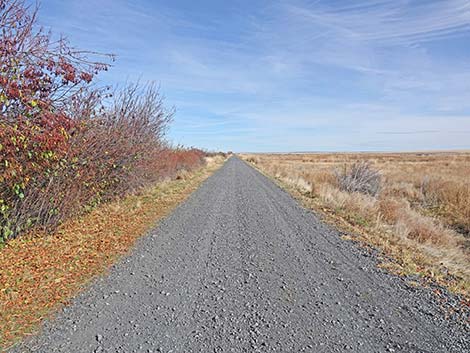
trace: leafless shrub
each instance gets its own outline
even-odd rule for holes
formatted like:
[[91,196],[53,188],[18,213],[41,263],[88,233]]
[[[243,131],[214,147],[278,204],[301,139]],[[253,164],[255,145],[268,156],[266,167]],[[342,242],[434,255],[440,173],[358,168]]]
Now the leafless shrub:
[[435,184],[435,180],[431,179],[430,177],[426,175],[422,180],[419,188],[422,198],[423,206],[428,207],[433,207],[437,205],[439,200],[438,199],[438,195],[436,192]]
[[252,156],[251,156],[247,158],[246,161],[253,164],[257,164],[258,163],[258,159],[256,157]]
[[377,196],[381,188],[382,178],[380,172],[376,170],[366,161],[362,161],[356,162],[349,168],[345,166],[342,171],[337,170],[335,171],[336,181],[341,190],[349,192],[357,192],[374,196]]

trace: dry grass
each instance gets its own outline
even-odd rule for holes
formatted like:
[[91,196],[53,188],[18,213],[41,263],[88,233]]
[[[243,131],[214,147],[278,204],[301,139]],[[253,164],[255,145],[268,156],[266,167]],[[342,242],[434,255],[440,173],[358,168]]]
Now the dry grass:
[[120,201],[104,205],[78,219],[68,221],[53,234],[31,234],[27,237],[10,241],[0,252],[0,351],[20,338],[33,332],[44,318],[68,300],[95,276],[103,273],[120,256],[126,253],[133,245],[135,241],[149,230],[160,219],[165,216],[198,187],[201,182],[223,163],[223,157],[208,158],[207,166],[196,172],[180,174],[176,179],[164,182],[143,191],[138,195],[128,197]]
[[[438,153],[366,153],[352,154],[342,153],[320,154],[259,154],[242,156],[267,174],[275,177],[310,206],[322,212],[345,226],[353,227],[363,240],[380,248],[387,254],[392,256],[396,262],[383,265],[404,273],[416,273],[432,278],[436,281],[446,285],[456,292],[469,296],[470,292],[470,152],[442,152]],[[348,192],[341,188],[338,171],[365,162],[381,174],[382,184],[379,193],[375,196],[357,192]]]

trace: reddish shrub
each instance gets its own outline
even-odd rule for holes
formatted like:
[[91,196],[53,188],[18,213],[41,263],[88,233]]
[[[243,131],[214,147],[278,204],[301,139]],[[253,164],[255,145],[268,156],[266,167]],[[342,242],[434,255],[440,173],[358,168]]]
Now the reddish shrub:
[[[89,59],[93,54],[74,50],[64,38],[55,43],[42,29],[35,29],[36,11],[30,12],[22,0],[0,0],[0,101],[0,242],[20,234],[33,226],[54,227],[64,219],[96,205],[104,200],[112,199],[154,182],[160,178],[174,175],[180,169],[191,169],[201,164],[203,155],[201,151],[169,148],[164,140],[164,136],[174,111],[164,109],[162,98],[153,84],[145,86],[131,85],[113,95],[108,95],[102,90],[91,90],[90,84],[97,73],[108,68],[106,64]],[[109,104],[102,103],[113,96]]]

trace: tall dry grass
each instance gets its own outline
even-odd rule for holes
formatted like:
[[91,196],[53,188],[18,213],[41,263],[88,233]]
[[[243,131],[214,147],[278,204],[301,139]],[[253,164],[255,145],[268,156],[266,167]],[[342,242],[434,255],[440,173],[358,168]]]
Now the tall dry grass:
[[[409,272],[427,272],[437,276],[436,270],[444,277],[454,276],[453,286],[457,291],[469,293],[470,285],[470,152],[441,152],[437,153],[344,153],[306,154],[259,154],[242,156],[266,173],[277,178],[295,189],[304,196],[314,201],[320,208],[325,207],[332,213],[351,224],[366,230],[366,237],[368,241],[398,256]],[[350,191],[355,188],[345,187],[345,180],[349,182],[346,172],[362,166],[369,165],[372,171],[380,172],[381,185],[377,193]]]

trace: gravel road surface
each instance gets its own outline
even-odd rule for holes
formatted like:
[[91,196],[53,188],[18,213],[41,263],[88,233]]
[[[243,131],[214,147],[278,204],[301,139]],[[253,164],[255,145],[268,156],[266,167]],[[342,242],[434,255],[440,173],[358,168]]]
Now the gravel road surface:
[[108,275],[97,280],[52,320],[48,321],[39,335],[12,349],[13,352],[283,352],[470,352],[469,327],[445,319],[430,290],[412,287],[403,279],[385,273],[376,267],[376,259],[352,242],[341,240],[339,232],[320,222],[315,215],[301,207],[285,192],[247,164],[234,156],[152,232],[140,240],[133,252],[113,267]]

